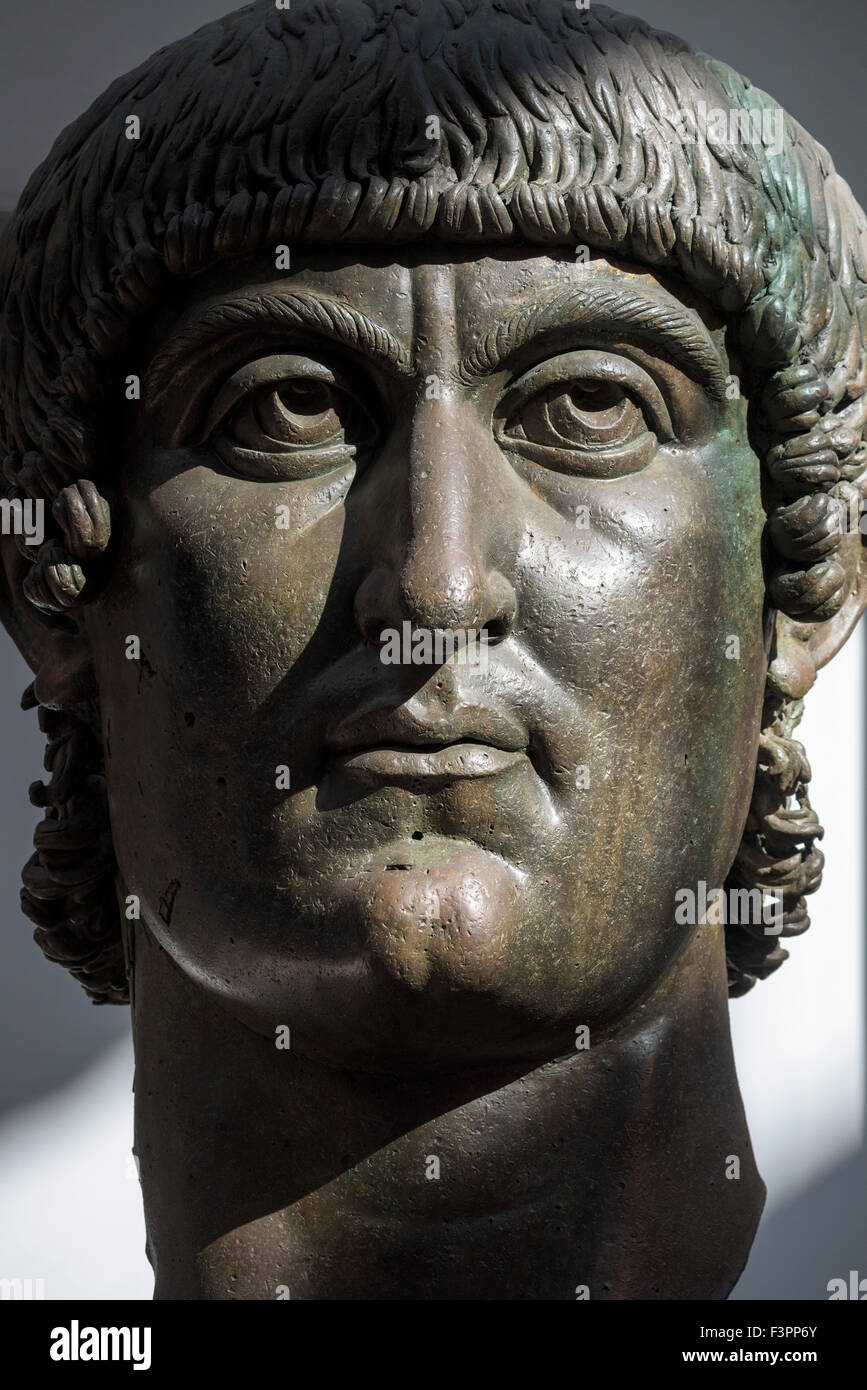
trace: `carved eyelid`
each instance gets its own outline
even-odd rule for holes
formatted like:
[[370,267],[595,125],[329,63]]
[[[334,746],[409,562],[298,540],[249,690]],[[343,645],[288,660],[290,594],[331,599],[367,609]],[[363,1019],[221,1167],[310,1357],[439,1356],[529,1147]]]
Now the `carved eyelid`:
[[279,354],[249,362],[235,372],[222,386],[208,411],[204,424],[196,435],[196,444],[200,446],[208,441],[216,428],[233,408],[265,386],[282,383],[294,379],[317,381],[346,390],[342,383],[341,374],[318,360],[293,354]]
[[[676,437],[664,396],[650,375],[631,359],[597,349],[582,349],[548,359],[527,371],[511,385],[497,408],[497,414],[505,424],[511,410],[520,402],[528,403],[532,398],[551,386],[567,386],[584,377],[585,381],[604,382],[623,387],[625,393],[635,392],[642,400],[653,421],[654,432],[661,441],[670,442]],[[584,373],[579,373],[579,368],[584,368]]]
[[674,441],[675,433],[670,414],[661,391],[646,371],[630,359],[597,349],[583,349],[550,359],[530,369],[507,389],[496,412],[503,425],[508,421],[510,411],[519,403],[527,403],[542,391],[561,384],[565,386],[581,380],[583,367],[583,380],[610,383],[623,387],[629,395],[629,388],[640,396],[653,421],[655,433],[664,442]]

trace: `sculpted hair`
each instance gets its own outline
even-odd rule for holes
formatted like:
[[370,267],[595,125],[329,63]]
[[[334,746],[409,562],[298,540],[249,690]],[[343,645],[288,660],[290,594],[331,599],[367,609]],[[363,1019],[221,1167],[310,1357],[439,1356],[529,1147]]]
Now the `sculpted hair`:
[[[8,498],[44,498],[54,523],[35,557],[25,545],[24,592],[45,614],[60,615],[95,596],[110,565],[111,510],[103,495],[113,462],[104,423],[147,315],[171,296],[172,283],[226,260],[288,242],[405,244],[431,237],[453,243],[588,246],[673,272],[725,314],[748,402],[751,438],[763,465],[768,605],[806,623],[838,613],[855,575],[843,540],[859,511],[865,467],[867,223],[825,150],[749,81],[676,38],[596,4],[586,12],[558,0],[300,0],[288,11],[262,0],[161,51],[112,86],[60,139],[27,186],[0,248],[0,439]],[[52,781],[32,794],[48,811],[25,875],[23,904],[48,955],[65,963],[99,1003],[126,999],[97,710],[43,711]],[[771,664],[753,802],[730,882],[783,893],[785,936],[808,925],[803,896],[818,886],[823,859],[814,842],[822,833],[807,797],[809,764],[791,735],[801,707]],[[727,936],[731,991],[738,994],[778,965],[787,953],[759,927],[729,926]],[[700,119],[703,109],[751,113],[752,139]],[[129,116],[138,117],[140,139],[126,138]]]

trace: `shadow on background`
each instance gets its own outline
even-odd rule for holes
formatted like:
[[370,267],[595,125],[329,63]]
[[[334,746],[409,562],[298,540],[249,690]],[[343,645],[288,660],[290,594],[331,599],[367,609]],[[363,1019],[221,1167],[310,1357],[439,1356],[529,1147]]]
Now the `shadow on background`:
[[[746,1268],[729,1299],[828,1300],[828,1281],[838,1277],[848,1281],[850,1271],[857,1271],[859,1281],[867,1275],[867,1138],[863,1133],[861,1147],[799,1194],[762,1218]],[[862,932],[867,919],[867,879],[865,875],[861,912]],[[863,954],[863,998],[867,1007],[867,950]],[[867,787],[867,754],[866,750],[861,785]],[[865,1028],[865,1084],[867,1088],[867,1032]],[[867,647],[864,648],[865,676],[867,676]]]
[[0,799],[0,1058],[0,1113],[71,1081],[105,1049],[130,1032],[127,1008],[91,1005],[80,987],[62,967],[48,963],[32,939],[33,926],[20,910],[20,870],[33,852],[32,833],[42,814],[28,800],[28,785],[43,776],[44,737],[39,731],[35,711],[25,712],[20,709],[20,695],[32,677],[10,638],[0,628],[0,727],[5,732],[0,753],[3,783]]
[[833,1169],[807,1191],[770,1214],[761,1222],[747,1267],[731,1296],[731,1300],[828,1300],[828,1280],[840,1277],[848,1281],[850,1270],[860,1270],[860,1277],[867,1277],[867,1152],[862,1149],[846,1162]]

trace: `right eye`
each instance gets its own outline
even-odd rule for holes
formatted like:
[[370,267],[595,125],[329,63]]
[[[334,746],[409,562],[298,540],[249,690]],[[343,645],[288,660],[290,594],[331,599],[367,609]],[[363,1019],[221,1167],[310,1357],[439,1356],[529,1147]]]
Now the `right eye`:
[[266,480],[301,480],[327,474],[345,467],[377,437],[373,421],[344,381],[326,364],[304,357],[275,356],[247,364],[225,383],[209,414],[204,438],[234,472]]

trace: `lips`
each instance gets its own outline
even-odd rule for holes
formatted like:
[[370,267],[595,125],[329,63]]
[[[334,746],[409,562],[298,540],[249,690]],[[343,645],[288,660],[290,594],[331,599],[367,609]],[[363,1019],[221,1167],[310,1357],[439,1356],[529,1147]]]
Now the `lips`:
[[393,783],[399,785],[442,784],[448,781],[499,775],[526,758],[528,739],[526,731],[509,715],[497,710],[469,706],[447,717],[427,717],[402,706],[397,709],[378,710],[340,722],[327,740],[332,770],[368,784]]
[[507,750],[475,742],[461,741],[438,747],[432,746],[413,747],[396,745],[371,747],[339,756],[332,760],[334,770],[370,783],[390,782],[399,785],[409,785],[420,782],[440,782],[497,775],[518,763],[526,756],[522,750]]

